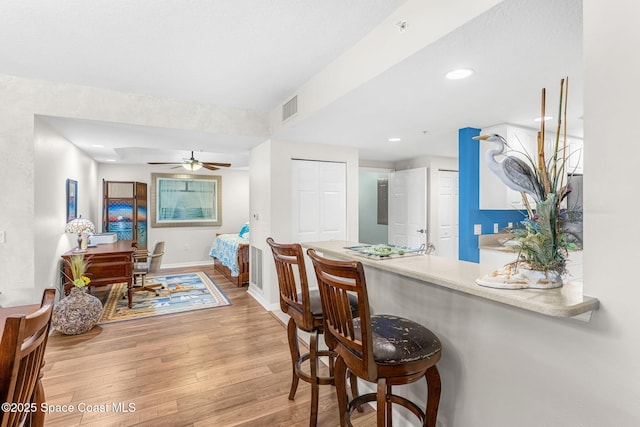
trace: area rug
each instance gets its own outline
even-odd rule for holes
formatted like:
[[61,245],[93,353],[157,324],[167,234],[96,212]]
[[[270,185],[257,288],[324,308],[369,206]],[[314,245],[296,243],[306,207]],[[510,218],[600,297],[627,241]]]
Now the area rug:
[[181,274],[146,276],[145,285],[162,284],[162,288],[158,288],[158,296],[155,292],[145,291],[133,292],[132,307],[128,309],[128,301],[126,297],[127,287],[126,283],[113,284],[103,309],[103,313],[99,323],[105,323],[144,318],[154,316],[178,313],[188,311],[220,307],[230,305],[230,301],[207,274],[203,272]]

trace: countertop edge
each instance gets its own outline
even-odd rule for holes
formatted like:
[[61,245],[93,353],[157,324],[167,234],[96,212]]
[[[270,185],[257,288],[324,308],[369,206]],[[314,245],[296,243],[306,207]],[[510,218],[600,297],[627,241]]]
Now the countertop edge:
[[[357,245],[358,243],[340,241],[326,241],[324,242],[305,242],[301,245],[306,248],[312,248],[320,252],[342,259],[360,261],[363,265],[391,272],[396,274],[467,294],[526,310],[550,316],[571,318],[596,310],[599,306],[599,300],[594,297],[582,295],[582,283],[566,283],[562,288],[546,290],[532,289],[499,289],[483,287],[475,283],[474,279],[467,279],[463,281],[454,277],[450,279],[403,265],[412,263],[411,258],[388,260],[373,260],[349,253],[343,247]],[[582,300],[567,304],[560,304],[537,300],[535,298],[558,295],[559,299],[564,287],[566,292],[575,294],[579,292],[582,296]],[[437,261],[454,266],[450,263],[458,263],[468,269],[475,269],[468,264],[473,264],[478,271],[477,278],[482,276],[482,267],[478,264],[441,258]],[[439,258],[430,255],[419,255],[423,257]]]

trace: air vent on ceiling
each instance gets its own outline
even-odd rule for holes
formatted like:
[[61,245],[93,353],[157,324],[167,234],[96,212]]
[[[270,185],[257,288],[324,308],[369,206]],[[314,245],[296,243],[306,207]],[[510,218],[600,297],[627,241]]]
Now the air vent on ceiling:
[[297,95],[296,95],[284,104],[282,108],[282,120],[283,122],[297,113],[298,110],[297,105]]

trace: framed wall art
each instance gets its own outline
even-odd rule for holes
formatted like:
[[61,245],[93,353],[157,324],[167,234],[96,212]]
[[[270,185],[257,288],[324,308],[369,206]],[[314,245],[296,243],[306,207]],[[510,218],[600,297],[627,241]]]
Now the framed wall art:
[[218,226],[222,224],[221,211],[221,176],[211,175],[167,174],[152,173],[151,192],[151,227],[181,227]]
[[77,218],[77,188],[78,184],[76,180],[66,179],[66,196],[67,218],[67,223],[73,219]]

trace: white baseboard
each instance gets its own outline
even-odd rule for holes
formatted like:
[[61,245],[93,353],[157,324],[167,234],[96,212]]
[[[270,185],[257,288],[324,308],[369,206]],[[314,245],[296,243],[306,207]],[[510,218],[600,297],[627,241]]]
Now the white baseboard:
[[166,268],[182,268],[199,266],[204,265],[213,265],[215,261],[211,260],[200,260],[202,261],[187,262],[183,263],[163,264],[161,265],[161,269]]

